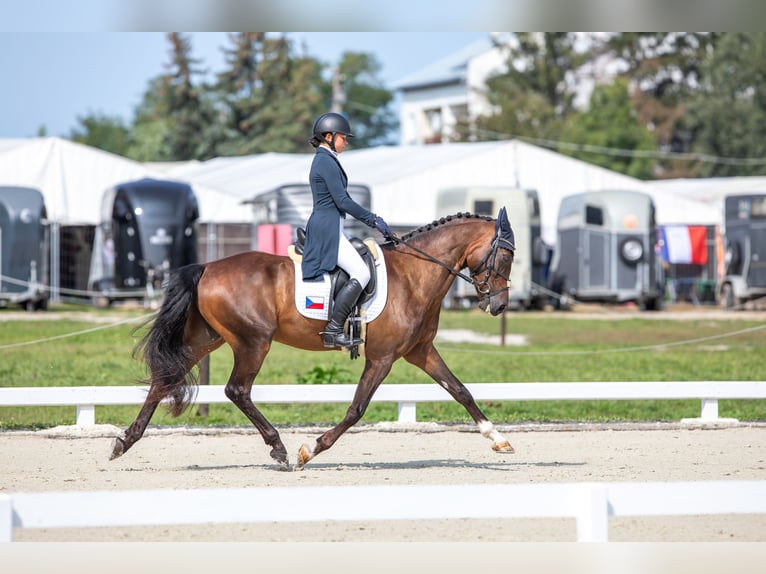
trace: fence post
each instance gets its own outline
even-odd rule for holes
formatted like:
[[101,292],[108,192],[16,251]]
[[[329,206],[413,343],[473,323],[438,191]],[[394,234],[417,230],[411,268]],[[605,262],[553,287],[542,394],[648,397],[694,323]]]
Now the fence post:
[[577,498],[573,501],[575,509],[577,536],[577,542],[608,542],[608,526],[609,506],[606,486],[594,484],[586,484],[581,487],[575,487],[573,495]]
[[701,401],[701,419],[706,420],[713,420],[718,419],[718,400],[716,399],[703,398]]
[[81,405],[77,405],[76,410],[76,426],[95,426],[95,405],[91,404],[83,404]]
[[398,402],[398,422],[403,423],[412,423],[416,422],[416,402]]
[[9,495],[0,493],[0,542],[12,542],[13,522],[13,513],[12,500]]

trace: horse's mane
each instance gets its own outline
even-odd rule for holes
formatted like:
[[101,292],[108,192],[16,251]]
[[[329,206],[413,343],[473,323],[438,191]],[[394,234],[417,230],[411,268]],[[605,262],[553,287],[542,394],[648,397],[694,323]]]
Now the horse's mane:
[[401,239],[406,241],[414,236],[430,231],[437,227],[459,220],[472,219],[479,219],[488,221],[492,221],[495,219],[489,216],[474,214],[467,212],[459,212],[459,213],[441,218],[407,233]]

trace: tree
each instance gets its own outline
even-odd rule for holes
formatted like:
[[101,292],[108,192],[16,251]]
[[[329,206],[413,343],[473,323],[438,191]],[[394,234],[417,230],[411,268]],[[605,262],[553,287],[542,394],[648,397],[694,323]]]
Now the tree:
[[638,122],[636,114],[631,103],[627,80],[617,79],[612,84],[596,86],[591,95],[589,109],[583,113],[572,116],[563,131],[561,138],[567,142],[575,142],[583,147],[576,150],[561,149],[562,153],[635,177],[647,179],[652,176],[653,159],[641,156],[635,152],[656,150],[656,141],[647,128]]
[[512,137],[525,136],[529,137],[557,139],[567,117],[575,111],[576,79],[579,70],[588,61],[587,52],[576,48],[577,36],[572,33],[520,33],[516,35],[516,41],[502,47],[507,50],[506,66],[507,70],[491,77],[487,83],[487,99],[497,112],[491,115],[476,119],[476,134],[470,129],[459,129],[461,139],[493,139],[490,135],[497,133]]
[[169,122],[167,104],[161,96],[163,91],[162,85],[163,81],[162,75],[150,80],[148,89],[144,93],[142,101],[136,108],[131,133],[131,141],[126,153],[127,157],[141,162],[167,160],[173,156],[168,144],[169,140]]
[[[374,55],[366,53],[344,52],[338,65],[333,71],[334,88],[331,98],[330,110],[345,112],[351,124],[354,135],[353,144],[354,148],[361,148],[389,143],[389,135],[395,126],[396,119],[390,108],[393,97],[392,92],[384,88],[379,76],[381,65]],[[337,101],[341,109],[334,109],[333,100]]]
[[130,144],[130,130],[119,117],[114,117],[96,113],[90,113],[85,116],[77,116],[78,125],[70,131],[68,138],[73,141],[94,147],[116,154],[125,155]]
[[160,111],[165,111],[164,118],[168,121],[164,128],[164,143],[169,156],[161,159],[174,160],[208,159],[214,156],[217,142],[213,130],[216,117],[214,108],[206,93],[194,82],[194,77],[203,74],[202,70],[196,67],[200,62],[191,55],[191,40],[181,33],[170,33],[166,36],[171,44],[171,62],[168,66],[170,73],[160,76],[158,104]]
[[285,35],[271,37],[262,32],[252,32],[229,35],[233,46],[224,50],[228,67],[220,74],[214,88],[225,114],[225,141],[217,148],[221,155],[238,155],[267,152],[288,152],[305,151],[314,117],[321,112],[324,89],[320,64],[308,57],[293,57],[291,43]]
[[[654,133],[661,151],[682,153],[689,152],[693,144],[694,132],[689,125],[685,107],[698,90],[703,76],[703,62],[714,49],[721,35],[716,33],[654,32],[650,33],[621,33],[610,35],[604,39],[599,51],[609,54],[612,60],[622,64],[621,76],[631,81],[633,103],[639,121]],[[656,163],[655,172],[663,177],[688,177],[694,175],[695,166],[685,161],[662,160]]]
[[766,33],[728,33],[721,38],[714,53],[703,65],[703,86],[689,107],[690,122],[697,133],[694,151],[730,159],[724,162],[702,164],[701,176],[760,175],[766,173],[763,159],[766,155],[766,141],[763,136],[766,130]]

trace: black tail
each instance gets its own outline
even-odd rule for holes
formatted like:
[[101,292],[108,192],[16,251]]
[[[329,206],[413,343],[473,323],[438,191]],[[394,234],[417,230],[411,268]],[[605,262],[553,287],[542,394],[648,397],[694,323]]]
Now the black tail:
[[196,395],[196,378],[190,367],[193,358],[190,348],[184,344],[184,330],[189,312],[196,299],[197,287],[205,265],[193,264],[182,267],[173,273],[169,282],[163,303],[150,328],[134,349],[134,356],[142,355],[148,369],[150,378],[143,382],[164,387],[165,395],[171,399],[169,410],[173,416],[178,416],[192,403]]

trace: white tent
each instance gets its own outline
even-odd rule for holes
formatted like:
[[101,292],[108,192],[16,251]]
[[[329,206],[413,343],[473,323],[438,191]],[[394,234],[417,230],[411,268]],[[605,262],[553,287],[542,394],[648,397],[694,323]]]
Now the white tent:
[[[589,190],[620,189],[643,191],[651,195],[656,203],[658,224],[718,224],[722,218],[718,209],[685,197],[656,190],[647,183],[543,148],[512,140],[500,142],[460,143],[455,144],[381,147],[347,151],[340,157],[350,183],[370,186],[372,194],[372,210],[381,215],[392,225],[413,228],[448,214],[436,213],[436,197],[439,190],[463,186],[516,186],[537,189],[541,206],[543,239],[552,245],[556,242],[556,223],[561,199],[570,194]],[[200,163],[193,162],[163,167],[169,176],[227,191],[246,201],[286,184],[306,183],[313,154],[286,154],[269,153],[237,158],[219,158]]]
[[[166,173],[114,154],[59,138],[31,138],[27,139],[0,139],[0,185],[15,185],[38,188],[43,194],[49,219],[60,224],[99,224],[101,201],[104,191],[117,184],[144,178],[169,179]],[[183,179],[176,178],[192,185],[199,204],[201,221],[220,221],[245,222],[251,219],[249,208],[241,205],[238,196]]]

